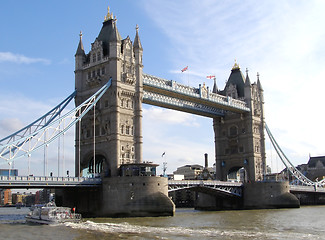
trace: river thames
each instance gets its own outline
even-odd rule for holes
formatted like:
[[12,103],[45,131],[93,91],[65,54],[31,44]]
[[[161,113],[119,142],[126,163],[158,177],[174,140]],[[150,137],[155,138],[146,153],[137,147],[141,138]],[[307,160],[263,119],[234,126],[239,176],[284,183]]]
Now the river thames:
[[85,219],[80,223],[76,224],[71,223],[63,225],[34,225],[25,223],[24,217],[30,209],[26,208],[19,209],[13,208],[0,208],[0,239],[14,240],[19,239],[33,240],[37,239],[56,240],[123,239],[217,239],[325,239],[325,206],[309,206],[296,209],[250,210],[232,211],[216,211],[210,212],[196,211],[192,209],[177,209],[174,217],[140,218],[107,218]]

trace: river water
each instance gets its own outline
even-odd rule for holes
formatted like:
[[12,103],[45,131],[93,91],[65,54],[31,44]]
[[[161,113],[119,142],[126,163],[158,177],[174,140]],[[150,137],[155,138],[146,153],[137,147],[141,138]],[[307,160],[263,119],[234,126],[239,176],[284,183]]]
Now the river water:
[[251,239],[325,239],[325,206],[313,206],[311,207],[302,207],[298,209],[253,210],[205,212],[191,209],[177,209],[176,213],[174,217],[141,218],[106,218],[84,219],[81,223],[75,224],[71,223],[63,225],[35,225],[25,223],[24,217],[30,209],[26,208],[19,209],[13,208],[0,208],[0,239],[12,240],[20,239],[33,240],[37,239],[48,240],[69,240],[140,239],[208,239],[241,239],[239,240]]

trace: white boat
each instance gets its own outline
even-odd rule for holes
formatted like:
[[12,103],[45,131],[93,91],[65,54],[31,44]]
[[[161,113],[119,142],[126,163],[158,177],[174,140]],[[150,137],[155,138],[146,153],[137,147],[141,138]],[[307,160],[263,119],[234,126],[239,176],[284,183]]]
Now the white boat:
[[80,222],[81,220],[81,214],[77,214],[71,211],[71,208],[65,207],[57,207],[54,202],[50,202],[43,206],[38,206],[34,207],[32,211],[25,217],[26,221],[27,222],[43,224],[55,224],[67,222]]

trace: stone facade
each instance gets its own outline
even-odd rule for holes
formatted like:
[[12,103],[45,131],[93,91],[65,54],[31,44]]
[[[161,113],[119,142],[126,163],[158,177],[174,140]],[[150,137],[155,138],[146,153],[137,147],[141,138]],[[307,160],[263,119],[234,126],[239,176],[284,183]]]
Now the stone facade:
[[219,91],[214,86],[214,91],[230,98],[244,100],[247,104],[251,111],[244,114],[226,112],[224,117],[214,117],[213,122],[215,137],[216,171],[216,178],[224,181],[228,181],[228,174],[235,172],[242,168],[246,169],[244,179],[247,181],[258,181],[262,180],[266,169],[265,143],[264,128],[264,112],[263,108],[264,104],[263,92],[258,75],[257,83],[251,84],[247,71],[246,79],[243,75],[237,63],[235,63],[225,87],[223,91]]
[[[131,163],[138,163],[142,162],[142,97],[143,93],[142,78],[142,54],[143,50],[140,41],[138,33],[138,26],[136,29],[136,35],[133,44],[129,37],[122,40],[116,25],[116,20],[108,13],[98,36],[92,44],[91,49],[87,55],[84,51],[81,34],[78,48],[75,57],[75,84],[77,92],[75,99],[75,104],[78,105],[91,96],[111,78],[113,82],[111,86],[96,105],[95,109],[90,111],[81,121],[81,126],[76,125],[76,150],[75,154],[76,158],[76,176],[79,176],[86,172],[92,173],[95,164],[95,173],[104,176],[117,176],[120,164]],[[94,135],[96,139],[96,147],[94,147]]]

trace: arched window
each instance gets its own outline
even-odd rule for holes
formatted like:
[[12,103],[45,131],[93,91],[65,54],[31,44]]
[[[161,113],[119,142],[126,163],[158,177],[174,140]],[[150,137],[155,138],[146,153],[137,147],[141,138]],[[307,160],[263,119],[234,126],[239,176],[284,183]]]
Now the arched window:
[[238,132],[238,130],[236,126],[231,126],[229,130],[229,135],[232,136],[237,136]]

